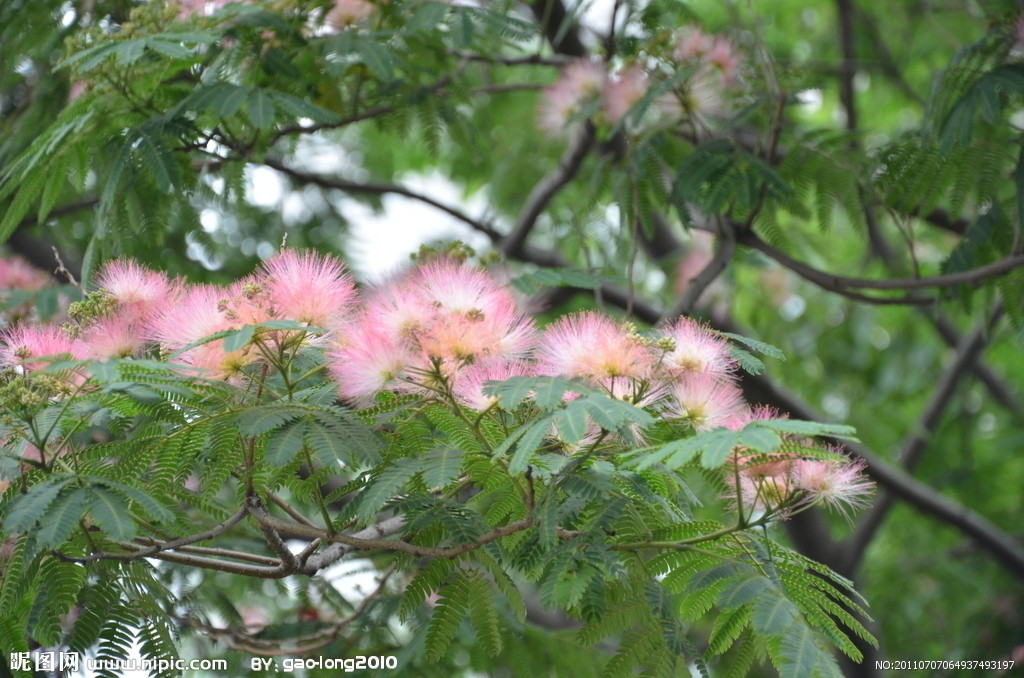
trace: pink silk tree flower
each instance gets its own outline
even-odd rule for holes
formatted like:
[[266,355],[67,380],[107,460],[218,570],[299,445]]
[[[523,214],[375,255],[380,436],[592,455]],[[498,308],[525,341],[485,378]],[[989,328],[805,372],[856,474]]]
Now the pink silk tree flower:
[[[196,285],[185,288],[177,298],[170,301],[161,312],[152,316],[146,327],[145,336],[160,345],[165,352],[173,352],[218,332],[235,328],[235,324],[224,313],[223,290],[209,285]],[[216,339],[186,350],[172,361],[206,370],[210,378],[222,379],[238,375],[242,369],[255,361],[255,356],[248,347],[229,352],[224,349],[223,340]]]
[[614,125],[624,118],[635,105],[640,101],[650,88],[650,83],[647,73],[640,65],[634,64],[608,80],[602,98],[602,105],[607,121]]
[[27,371],[36,371],[44,368],[47,363],[40,358],[68,359],[79,360],[85,357],[80,347],[58,326],[36,325],[22,325],[7,330],[0,335],[0,365],[7,367],[21,367]]
[[336,0],[334,5],[325,16],[326,23],[339,29],[356,24],[370,17],[376,10],[373,4],[364,0]]
[[38,290],[50,285],[50,277],[44,272],[34,267],[21,257],[15,256],[0,257],[0,291],[9,289],[20,290]]
[[484,393],[483,388],[488,381],[502,381],[519,376],[527,376],[531,374],[532,367],[530,363],[520,360],[509,360],[498,358],[494,358],[467,366],[455,375],[452,385],[452,392],[459,403],[479,412],[483,412],[491,407],[497,402],[497,398]]
[[679,378],[672,386],[672,400],[668,410],[681,418],[688,420],[699,433],[720,427],[734,428],[737,421],[745,417],[747,407],[741,391],[730,381],[724,381],[712,374],[704,373],[693,373]]
[[98,287],[116,301],[118,305],[117,314],[129,316],[133,321],[142,321],[156,308],[166,302],[173,293],[174,284],[164,273],[152,271],[141,266],[137,262],[129,260],[116,260],[108,263],[101,269],[97,276]]
[[97,359],[136,357],[140,355],[147,343],[143,334],[143,327],[128,316],[114,314],[100,319],[83,330],[79,335],[80,349],[85,357]]
[[821,460],[815,459],[801,459],[793,463],[793,486],[808,493],[807,501],[812,504],[822,504],[827,508],[835,510],[848,518],[850,510],[857,510],[868,505],[870,495],[874,493],[875,483],[867,478],[863,472],[866,465],[863,460],[855,460],[844,461],[836,459]]
[[596,101],[605,90],[608,77],[605,66],[598,62],[584,59],[580,59],[566,66],[558,81],[543,90],[544,98],[538,111],[538,124],[541,129],[553,135],[563,134],[568,123],[576,116],[581,113],[588,103]]
[[662,335],[672,339],[675,344],[674,348],[666,353],[662,360],[663,367],[671,374],[703,373],[724,379],[729,377],[736,371],[736,364],[730,353],[728,342],[722,338],[712,333],[710,329],[689,318],[681,317],[664,329]]
[[265,261],[262,266],[266,274],[267,297],[278,318],[295,320],[328,330],[335,330],[345,323],[354,310],[358,297],[353,278],[347,274],[341,261],[328,255],[323,255],[311,250],[297,250],[289,249]]
[[609,378],[626,377],[644,379],[649,378],[653,364],[652,354],[649,348],[611,319],[595,312],[583,312],[563,317],[545,329],[541,337],[538,348],[538,373],[547,375],[589,379],[596,381]]
[[337,384],[340,396],[360,407],[369,405],[377,393],[389,388],[401,389],[400,379],[411,361],[411,356],[394,335],[375,324],[372,318],[365,316],[345,333],[343,342],[327,353],[328,371]]

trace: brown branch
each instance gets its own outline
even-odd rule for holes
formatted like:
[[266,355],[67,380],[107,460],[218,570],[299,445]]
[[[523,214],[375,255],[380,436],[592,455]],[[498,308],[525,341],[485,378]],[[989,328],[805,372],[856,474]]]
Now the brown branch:
[[[912,290],[961,285],[975,285],[985,280],[1002,276],[1019,267],[1024,266],[1024,254],[1011,255],[995,262],[967,271],[928,277],[879,279],[860,278],[828,273],[796,260],[765,242],[752,232],[746,231],[739,235],[740,242],[768,256],[800,276],[827,290],[837,292],[846,291],[850,288],[884,290]],[[920,303],[926,300],[918,300],[909,297],[903,303]],[[875,299],[876,303],[882,300]]]
[[593,144],[595,129],[588,121],[572,140],[569,147],[560,159],[557,167],[538,182],[531,191],[511,231],[499,244],[499,249],[507,256],[519,256],[527,239],[537,220],[547,206],[557,193],[571,181],[578,171],[583,161]]
[[[937,428],[945,411],[956,392],[961,379],[980,354],[985,344],[985,334],[992,321],[999,317],[998,307],[988,322],[981,323],[970,335],[963,337],[957,349],[953,360],[934,389],[930,400],[902,445],[898,457],[900,464],[910,473],[915,468]],[[853,572],[861,560],[866,549],[895,502],[895,497],[891,491],[880,494],[872,507],[858,522],[857,529],[847,542],[844,557],[847,572]]]
[[666,322],[681,315],[689,315],[693,310],[702,294],[719,276],[732,260],[736,246],[735,234],[730,224],[726,223],[718,240],[718,246],[712,258],[702,270],[693,278],[689,282],[687,287],[671,307],[662,314],[661,321]]

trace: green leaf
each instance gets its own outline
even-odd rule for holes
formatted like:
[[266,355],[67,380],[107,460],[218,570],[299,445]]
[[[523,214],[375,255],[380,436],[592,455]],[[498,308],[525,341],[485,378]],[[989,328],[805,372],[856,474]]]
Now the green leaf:
[[738,444],[760,452],[773,452],[778,449],[782,441],[778,434],[769,427],[764,426],[761,422],[755,421],[744,427],[740,432],[737,440]]
[[812,630],[802,623],[791,625],[782,637],[781,650],[775,662],[782,676],[817,678],[841,678],[841,673],[832,655],[826,652],[820,647]]
[[273,433],[267,441],[264,454],[268,465],[275,468],[286,467],[303,448],[306,429],[308,424],[308,420],[291,421]]
[[737,334],[726,332],[716,332],[719,334],[734,340],[761,354],[784,361],[786,356],[781,349],[761,341]]
[[94,485],[90,490],[91,498],[89,508],[93,518],[106,535],[113,539],[122,541],[131,539],[136,533],[135,525],[128,507],[121,495]]
[[267,90],[261,89],[253,89],[249,91],[246,101],[246,111],[253,125],[260,129],[267,129],[273,126],[274,122],[274,113],[275,109],[273,101]]
[[[548,415],[537,420],[526,424],[522,433],[515,442],[516,450],[509,462],[508,470],[510,474],[517,475],[525,472],[534,454],[540,446],[544,438],[549,434],[552,424],[555,419],[554,415]],[[498,449],[494,453],[498,455]]]
[[725,462],[729,454],[736,445],[738,437],[737,433],[724,428],[718,428],[700,435],[702,453],[701,464],[706,468],[717,468]]
[[435,449],[424,458],[423,471],[423,479],[429,488],[443,488],[447,486],[458,477],[461,471],[464,454],[463,450],[445,445]]
[[849,440],[857,441],[855,428],[845,425],[816,422],[801,420],[781,419],[761,420],[755,423],[759,426],[769,428],[777,432],[809,436],[824,436]]
[[40,520],[65,485],[73,479],[63,475],[54,474],[47,479],[33,486],[25,493],[17,496],[7,507],[3,531],[7,534],[20,534],[29,530]]
[[252,340],[256,327],[253,325],[248,324],[237,330],[229,331],[224,337],[224,351],[231,352],[239,350],[249,344]]
[[[776,587],[766,587],[756,602],[752,619],[753,627],[760,633],[767,636],[780,636],[798,620],[799,612],[793,603],[788,600]],[[804,626],[801,622],[798,626]]]
[[63,544],[79,526],[79,523],[86,513],[90,498],[88,489],[83,488],[77,488],[69,492],[65,493],[52,504],[40,518],[40,527],[36,534],[40,546],[44,548],[56,548]]
[[356,43],[356,49],[362,60],[378,78],[385,82],[389,82],[394,79],[394,72],[393,61],[391,53],[371,36]]
[[440,2],[428,1],[419,3],[412,15],[407,21],[405,25],[405,30],[410,33],[425,31],[432,31],[446,16],[449,8],[448,4]]
[[163,191],[167,191],[176,186],[179,180],[179,170],[174,158],[163,142],[158,136],[139,130],[136,148],[144,168],[151,173],[157,186]]
[[262,434],[274,429],[309,412],[301,407],[282,402],[249,408],[241,411],[236,415],[236,422],[242,434],[248,436],[254,436]]
[[422,459],[401,458],[380,472],[360,494],[357,500],[359,501],[357,515],[360,520],[367,522],[375,518],[378,512],[392,499],[398,494],[399,490],[421,470],[423,463]]

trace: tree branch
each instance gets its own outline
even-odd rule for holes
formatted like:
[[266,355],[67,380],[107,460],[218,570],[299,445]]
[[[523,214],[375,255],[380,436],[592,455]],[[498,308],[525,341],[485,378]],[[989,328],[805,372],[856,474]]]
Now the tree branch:
[[[934,389],[931,399],[922,412],[900,449],[898,460],[908,472],[912,472],[919,461],[956,391],[961,378],[979,356],[985,344],[984,337],[989,324],[997,318],[999,312],[997,308],[989,322],[983,322],[969,335],[963,338],[958,346],[953,360]],[[862,516],[854,533],[847,541],[843,556],[846,571],[853,572],[857,567],[866,549],[895,502],[895,497],[890,490],[879,495],[871,509]]]
[[507,256],[516,256],[520,255],[527,239],[537,220],[558,191],[568,184],[576,174],[593,143],[595,129],[588,121],[575,136],[566,151],[560,159],[557,168],[541,179],[531,191],[509,235],[500,241],[498,247]]

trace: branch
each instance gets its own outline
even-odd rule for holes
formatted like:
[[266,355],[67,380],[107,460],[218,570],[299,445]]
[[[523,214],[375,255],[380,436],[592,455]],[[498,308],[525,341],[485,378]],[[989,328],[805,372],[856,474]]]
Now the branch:
[[568,184],[576,174],[593,143],[595,129],[588,121],[572,140],[569,147],[560,159],[557,167],[534,186],[509,235],[500,242],[499,248],[506,256],[519,256],[525,243],[538,218],[559,190]]
[[[847,451],[866,462],[868,472],[879,485],[925,514],[931,515],[957,529],[994,557],[1000,564],[1017,577],[1024,577],[1024,548],[1011,536],[974,511],[944,496],[931,487],[887,462],[868,448],[860,444],[844,441],[843,444]],[[744,390],[753,395],[752,399],[774,406],[796,418],[815,421],[826,421],[825,417],[800,399],[764,375],[745,377]],[[842,566],[834,566],[836,570],[843,571]]]
[[[804,278],[827,290],[841,293],[849,288],[888,290],[910,290],[961,285],[975,285],[986,279],[999,277],[1019,267],[1024,266],[1024,254],[1011,255],[995,262],[967,271],[928,277],[910,278],[875,279],[851,277],[828,273],[796,260],[760,239],[756,234],[750,231],[745,231],[739,235],[740,242],[765,254]],[[908,298],[902,298],[904,303],[930,303],[931,300]],[[885,303],[895,300],[872,298],[877,303]]]
[[580,39],[577,25],[567,11],[561,0],[535,0],[528,4],[543,33],[556,53],[574,57],[583,57],[587,56],[587,50]]
[[[957,348],[954,359],[943,375],[932,394],[931,399],[901,447],[898,458],[903,467],[909,472],[915,468],[940,422],[943,414],[956,391],[961,378],[979,356],[985,344],[984,338],[988,322],[983,322],[969,335],[963,338]],[[849,572],[854,571],[862,558],[865,550],[874,537],[895,501],[892,491],[879,495],[872,507],[860,520],[856,530],[847,543],[843,557]],[[998,317],[999,309],[995,310],[989,323]]]
[[377,182],[359,182],[314,174],[292,168],[274,159],[266,158],[261,163],[300,182],[330,189],[335,189],[355,193],[362,193],[378,195],[390,194],[399,195],[422,202],[435,208],[469,225],[475,230],[485,234],[495,243],[503,237],[493,226],[473,217],[458,209],[400,185]]
[[725,269],[731,261],[735,252],[736,244],[735,234],[730,224],[725,224],[723,231],[718,240],[718,246],[712,258],[704,268],[693,278],[689,282],[685,290],[671,307],[663,313],[662,320],[666,321],[682,315],[689,315],[692,311],[703,292],[712,284]]

